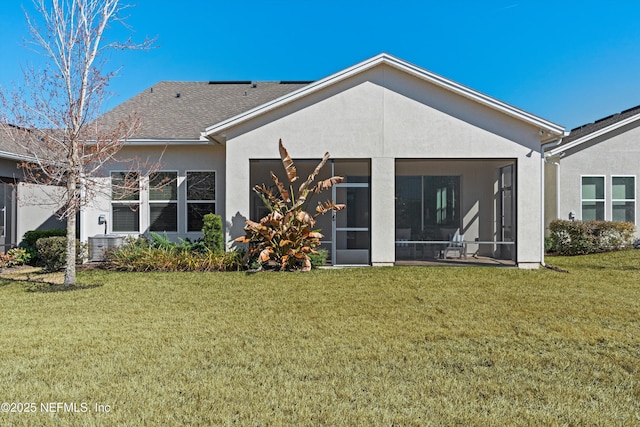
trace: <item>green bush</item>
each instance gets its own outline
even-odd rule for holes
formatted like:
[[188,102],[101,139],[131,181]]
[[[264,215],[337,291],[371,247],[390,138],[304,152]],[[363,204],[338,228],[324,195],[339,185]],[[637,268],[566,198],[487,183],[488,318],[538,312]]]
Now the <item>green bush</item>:
[[325,249],[318,249],[316,254],[310,252],[309,257],[311,261],[312,268],[317,268],[326,265],[326,263],[328,255],[328,251]]
[[36,265],[38,262],[38,254],[37,250],[36,243],[39,239],[44,238],[58,236],[66,236],[66,229],[51,229],[49,230],[32,230],[25,233],[19,246],[26,251],[29,257],[29,263]]
[[625,249],[631,247],[635,230],[635,224],[627,222],[593,221],[578,221],[556,220],[550,223],[550,244],[549,252],[561,255],[579,255]]
[[[67,237],[59,236],[39,238],[36,242],[36,247],[38,256],[37,265],[42,266],[45,271],[51,272],[60,270],[65,266],[66,260],[66,251]],[[81,264],[85,255],[86,249],[86,245],[81,243],[77,238],[76,240],[76,264]]]
[[53,237],[47,237],[41,238],[36,241],[36,246],[41,265],[43,266],[44,270],[50,272],[57,271],[63,268],[66,260],[66,245],[67,241],[66,237],[55,236]]
[[215,253],[224,253],[224,237],[222,220],[220,216],[210,213],[203,216],[203,227],[202,229],[204,245],[209,249]]

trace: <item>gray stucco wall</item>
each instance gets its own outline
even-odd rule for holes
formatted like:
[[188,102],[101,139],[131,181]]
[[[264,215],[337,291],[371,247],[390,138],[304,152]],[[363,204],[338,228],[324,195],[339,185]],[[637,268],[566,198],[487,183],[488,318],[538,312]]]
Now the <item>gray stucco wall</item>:
[[569,213],[574,212],[577,219],[581,219],[581,176],[605,176],[605,220],[612,220],[611,182],[613,176],[635,176],[636,209],[635,220],[638,224],[638,202],[640,198],[640,188],[638,180],[640,173],[640,124],[636,123],[626,126],[569,150],[559,159],[559,167],[548,163],[547,186],[549,197],[553,196],[556,190],[552,186],[552,178],[554,173],[559,173],[559,203],[555,212],[549,210],[545,219],[547,223],[555,218],[568,219]]

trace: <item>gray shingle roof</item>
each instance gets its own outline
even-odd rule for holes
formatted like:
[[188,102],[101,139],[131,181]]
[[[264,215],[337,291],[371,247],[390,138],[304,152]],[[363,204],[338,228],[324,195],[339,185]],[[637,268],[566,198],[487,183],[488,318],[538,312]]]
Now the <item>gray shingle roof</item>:
[[6,133],[8,132],[12,133],[20,128],[10,125],[4,125],[0,124],[0,158],[24,158],[31,157],[31,154],[24,148],[14,142],[12,136]]
[[640,106],[636,106],[615,114],[602,118],[591,123],[580,126],[571,130],[569,135],[563,139],[561,146],[562,145],[605,128],[618,122],[638,114],[640,114]]
[[309,82],[165,82],[158,83],[112,109],[97,120],[98,126],[111,128],[120,120],[134,113],[141,119],[141,126],[132,139],[177,139],[196,140],[200,138],[200,134],[205,128],[306,86]]

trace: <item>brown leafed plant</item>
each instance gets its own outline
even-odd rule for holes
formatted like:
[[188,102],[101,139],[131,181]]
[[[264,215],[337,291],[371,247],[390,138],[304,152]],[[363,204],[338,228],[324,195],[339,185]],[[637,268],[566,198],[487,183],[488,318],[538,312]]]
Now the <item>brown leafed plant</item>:
[[236,242],[248,243],[248,257],[256,256],[261,269],[265,268],[286,271],[308,271],[312,268],[309,254],[315,253],[323,234],[315,228],[316,218],[330,211],[338,211],[345,208],[345,204],[337,204],[331,199],[319,203],[309,212],[313,195],[317,194],[343,181],[343,177],[333,176],[315,183],[315,179],[331,155],[327,152],[311,174],[301,183],[296,192],[293,185],[299,178],[293,161],[280,139],[279,144],[280,156],[290,185],[286,186],[271,170],[271,176],[277,189],[277,194],[264,184],[254,186],[253,190],[260,196],[269,213],[257,222],[247,219],[245,228],[246,234],[236,239]]

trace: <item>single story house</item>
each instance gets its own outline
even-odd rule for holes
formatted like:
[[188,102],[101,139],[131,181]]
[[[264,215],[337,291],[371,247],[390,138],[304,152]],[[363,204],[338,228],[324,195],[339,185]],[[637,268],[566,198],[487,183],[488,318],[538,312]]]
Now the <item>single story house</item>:
[[640,105],[574,129],[557,145],[549,145],[546,151],[545,176],[545,220],[547,224],[555,218],[565,219],[623,221],[638,223],[636,201],[640,199],[640,194],[636,180],[640,167]]
[[327,150],[332,156],[322,176],[341,175],[346,179],[325,195],[347,205],[345,210],[321,218],[318,225],[325,236],[322,243],[334,265],[390,265],[403,260],[432,259],[441,255],[450,240],[463,241],[468,254],[506,260],[522,268],[536,268],[543,262],[544,146],[557,144],[566,134],[563,127],[390,55],[381,54],[314,82],[160,82],[116,107],[95,121],[96,130],[108,129],[124,117],[135,114],[142,123],[120,154],[121,158],[159,160],[162,167],[152,173],[138,172],[139,193],[119,198],[114,186],[132,173],[125,163],[112,162],[102,178],[104,189],[80,214],[80,237],[84,242],[93,236],[108,234],[131,235],[164,231],[172,239],[199,237],[204,213],[213,212],[222,216],[230,247],[234,238],[242,235],[246,218],[258,219],[265,211],[251,188],[257,184],[271,184],[270,170],[284,179],[277,143],[281,138],[303,177],[312,170]]

